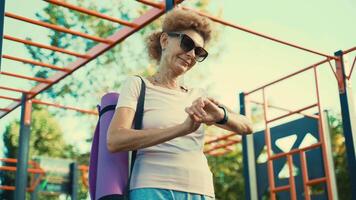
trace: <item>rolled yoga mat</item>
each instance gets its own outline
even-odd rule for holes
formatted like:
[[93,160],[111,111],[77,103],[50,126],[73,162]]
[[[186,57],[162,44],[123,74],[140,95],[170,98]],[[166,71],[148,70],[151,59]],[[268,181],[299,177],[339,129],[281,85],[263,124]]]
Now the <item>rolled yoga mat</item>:
[[[114,114],[115,109],[110,109],[103,114],[100,118],[98,123],[96,129],[93,139],[90,158],[89,177],[89,186],[91,198],[95,200],[105,196],[119,194],[123,194],[125,191],[128,179],[128,152],[110,153],[107,148],[107,131],[112,118]],[[99,109],[101,111],[107,107],[112,105],[116,106],[119,95],[118,93],[107,93],[102,97],[101,102]]]

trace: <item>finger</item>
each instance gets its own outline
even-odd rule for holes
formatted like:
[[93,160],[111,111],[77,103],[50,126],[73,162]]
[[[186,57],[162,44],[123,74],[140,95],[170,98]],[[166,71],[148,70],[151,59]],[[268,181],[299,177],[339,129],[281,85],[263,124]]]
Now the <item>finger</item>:
[[187,107],[186,109],[185,107],[185,110],[189,115],[192,120],[196,122],[202,122],[203,121],[202,118],[201,118],[194,113],[191,108]]
[[205,106],[204,101],[202,98],[199,98],[192,103],[193,106],[197,106],[204,107]]
[[199,106],[197,107],[198,106],[193,106],[192,108],[191,106],[191,110],[195,113],[194,114],[201,118],[203,118],[207,115],[205,111],[200,107]]
[[206,98],[215,104],[218,105],[220,105],[220,102],[215,99],[211,97]]
[[192,116],[194,121],[197,122],[201,123],[202,121],[202,119],[198,117],[199,116],[192,114],[194,115],[190,115]]

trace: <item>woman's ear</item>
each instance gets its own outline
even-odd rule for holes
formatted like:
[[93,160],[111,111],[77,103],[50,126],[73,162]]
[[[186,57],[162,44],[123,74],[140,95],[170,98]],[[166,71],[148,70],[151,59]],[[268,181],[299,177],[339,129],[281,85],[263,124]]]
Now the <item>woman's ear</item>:
[[168,34],[166,32],[162,32],[161,36],[160,37],[160,44],[162,49],[165,49],[168,44]]

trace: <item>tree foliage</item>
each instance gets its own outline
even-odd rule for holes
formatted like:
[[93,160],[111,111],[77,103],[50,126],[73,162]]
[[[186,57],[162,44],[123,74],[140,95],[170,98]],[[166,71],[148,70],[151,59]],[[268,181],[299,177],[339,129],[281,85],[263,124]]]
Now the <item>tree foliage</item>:
[[[61,127],[53,116],[53,115],[49,113],[47,109],[36,106],[34,106],[30,128],[29,155],[30,160],[36,156],[45,156],[59,158],[74,158],[79,156],[75,147],[71,145],[65,143],[64,139],[63,139]],[[20,125],[19,121],[14,121],[7,126],[3,135],[3,140],[5,147],[5,158],[17,158],[18,144]],[[1,181],[2,185],[6,185],[15,186],[15,173],[2,171]],[[13,199],[13,191],[1,191],[0,199]],[[51,197],[42,197],[42,199],[51,199]],[[17,166],[15,165],[7,164],[7,166]],[[53,199],[57,199],[54,196]]]

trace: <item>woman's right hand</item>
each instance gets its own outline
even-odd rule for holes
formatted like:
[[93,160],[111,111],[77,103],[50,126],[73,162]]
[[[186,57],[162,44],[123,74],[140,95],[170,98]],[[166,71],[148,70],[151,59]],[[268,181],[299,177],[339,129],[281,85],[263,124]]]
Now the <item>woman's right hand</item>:
[[183,122],[183,126],[186,134],[189,134],[196,131],[200,126],[201,124],[200,122],[196,122],[192,117],[194,116],[188,115],[185,121]]

